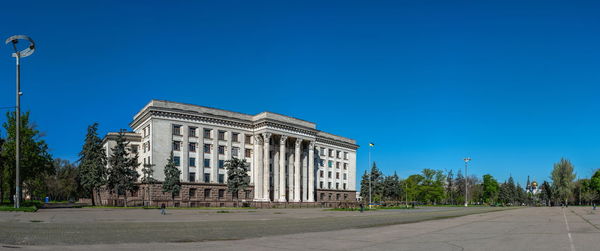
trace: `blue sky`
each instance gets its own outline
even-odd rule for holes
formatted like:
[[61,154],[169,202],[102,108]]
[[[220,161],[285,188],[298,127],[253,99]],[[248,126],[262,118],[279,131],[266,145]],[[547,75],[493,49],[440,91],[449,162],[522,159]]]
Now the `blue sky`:
[[[548,179],[553,163],[564,157],[571,159],[580,177],[587,177],[600,165],[600,104],[598,100],[600,76],[600,8],[599,2],[567,1],[164,1],[33,1],[26,3],[9,1],[0,8],[1,40],[13,34],[28,34],[39,44],[36,54],[24,59],[22,70],[23,109],[32,111],[32,118],[43,133],[55,157],[76,160],[88,124],[99,121],[101,134],[127,127],[133,115],[151,99],[164,99],[214,107],[252,114],[267,110],[317,122],[318,129],[356,139],[361,146],[358,156],[358,171],[361,175],[367,165],[368,142],[374,141],[373,158],[387,174],[397,171],[402,178],[426,168],[449,170],[462,168],[465,155],[474,158],[469,172],[480,176],[489,172],[502,181],[512,174],[522,185],[529,174],[537,181]],[[14,106],[14,60],[9,56],[10,48],[2,44],[0,50],[0,106]]]

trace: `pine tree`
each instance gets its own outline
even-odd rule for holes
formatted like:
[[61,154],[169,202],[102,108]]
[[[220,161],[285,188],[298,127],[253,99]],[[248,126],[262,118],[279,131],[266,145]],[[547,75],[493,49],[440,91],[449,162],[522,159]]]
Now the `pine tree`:
[[[97,193],[100,198],[100,188],[107,182],[107,168],[106,170],[107,159],[105,150],[102,145],[102,141],[97,132],[98,126],[98,122],[88,126],[87,132],[82,149],[79,155],[80,157],[79,162],[80,176],[81,184],[86,193],[90,194],[94,206],[96,205],[94,193]],[[102,203],[100,199],[100,203]]]
[[234,198],[238,199],[238,195],[239,191],[242,191],[248,187],[250,183],[250,177],[248,174],[248,169],[249,165],[245,159],[239,160],[241,159],[234,158],[225,162],[225,167],[227,170],[228,179],[227,182],[228,189],[232,194]]
[[107,182],[108,188],[115,192],[119,195],[123,194],[125,198],[125,207],[127,207],[127,192],[133,192],[137,187],[135,183],[140,175],[136,170],[139,165],[137,161],[138,158],[137,153],[133,156],[129,157],[130,153],[127,149],[128,142],[125,141],[124,131],[122,131],[117,135],[116,144],[112,149],[112,154],[108,160],[110,167],[108,170],[108,178]]
[[163,183],[163,192],[167,192],[170,193],[173,201],[174,206],[174,199],[176,195],[180,193],[181,188],[181,184],[180,180],[181,172],[175,165],[173,158],[173,152],[171,152],[170,156],[164,168],[165,179]]
[[370,201],[369,198],[369,175],[367,171],[365,170],[364,174],[362,176],[360,184],[361,186],[360,191],[360,195],[362,198],[362,200],[367,202]]

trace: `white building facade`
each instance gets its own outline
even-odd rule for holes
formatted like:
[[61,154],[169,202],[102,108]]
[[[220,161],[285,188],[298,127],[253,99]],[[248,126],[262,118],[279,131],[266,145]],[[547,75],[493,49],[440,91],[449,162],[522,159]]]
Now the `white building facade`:
[[130,125],[134,132],[128,137],[139,141],[130,140],[131,148],[136,148],[139,155],[140,173],[143,165],[152,165],[154,170],[154,178],[160,181],[164,180],[164,168],[172,151],[175,164],[182,172],[181,180],[188,186],[200,185],[204,188],[213,185],[222,187],[227,181],[227,171],[224,167],[226,161],[234,158],[245,159],[250,166],[252,200],[259,202],[305,202],[328,201],[356,201],[356,153],[358,146],[354,140],[323,132],[317,129],[314,123],[270,112],[264,112],[253,115],[200,106],[160,100],[152,100],[140,111],[134,117]]

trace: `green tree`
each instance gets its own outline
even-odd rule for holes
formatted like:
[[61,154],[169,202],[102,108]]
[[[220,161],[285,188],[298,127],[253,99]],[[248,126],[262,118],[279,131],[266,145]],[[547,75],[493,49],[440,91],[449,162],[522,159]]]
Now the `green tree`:
[[[20,191],[27,191],[32,198],[40,198],[45,192],[42,188],[46,176],[53,173],[54,169],[51,155],[48,152],[48,146],[42,138],[40,132],[29,121],[30,115],[28,111],[20,117],[20,182],[23,189]],[[7,138],[3,145],[1,155],[3,160],[2,175],[5,184],[5,188],[9,189],[11,203],[13,201],[15,193],[15,180],[16,176],[15,172],[16,168],[15,157],[16,147],[16,115],[14,111],[7,113],[7,120],[3,125],[7,133]],[[18,196],[22,197],[22,193]]]
[[575,179],[574,167],[570,161],[566,159],[562,158],[559,162],[554,164],[554,167],[551,176],[554,193],[557,199],[564,203],[566,205],[572,193],[573,180]]
[[4,138],[0,137],[0,203],[1,205],[4,200],[4,190],[5,192],[4,183],[4,170],[6,161],[4,158],[2,154],[3,150],[2,150],[4,146],[5,140]]
[[98,123],[95,123],[87,127],[87,132],[82,149],[79,154],[79,168],[81,184],[85,192],[91,197],[92,205],[96,205],[94,193],[98,194],[99,199],[100,197],[100,188],[107,183],[107,159],[105,150],[102,144],[102,140],[98,135],[97,131],[98,127]]
[[552,205],[552,201],[554,197],[553,193],[553,189],[551,185],[546,181],[544,181],[541,186],[541,199],[545,201],[547,206],[551,206]]
[[227,182],[228,189],[232,194],[235,199],[239,199],[238,198],[239,191],[243,191],[249,186],[250,182],[250,177],[248,174],[249,165],[245,159],[232,158],[231,160],[226,161],[225,166],[227,173],[228,177]]
[[424,169],[422,172],[422,176],[423,178],[419,184],[420,188],[419,190],[420,196],[420,200],[426,203],[431,203],[435,204],[438,202],[442,201],[444,193],[444,182],[445,176],[443,175],[443,171],[439,170],[428,169]]
[[131,192],[137,189],[136,182],[140,174],[136,170],[139,165],[137,161],[138,157],[137,152],[133,157],[127,147],[128,143],[125,139],[124,132],[120,131],[115,140],[116,146],[111,149],[112,153],[108,161],[110,165],[108,169],[108,176],[107,185],[110,190],[115,192],[119,195],[124,195],[125,201],[125,207],[127,207],[127,192]]
[[423,199],[419,196],[422,194],[420,189],[420,185],[424,177],[418,174],[414,174],[405,179],[404,182],[405,187],[407,196],[407,201],[420,201]]
[[181,188],[181,184],[180,180],[181,172],[175,165],[173,158],[173,153],[172,151],[168,160],[166,166],[165,164],[164,171],[165,179],[163,183],[163,192],[167,192],[170,193],[173,201],[174,206],[174,199],[176,195],[180,193]]
[[483,200],[488,203],[490,204],[494,204],[498,195],[500,187],[497,181],[492,175],[488,174],[487,174],[483,176]]
[[594,191],[597,197],[598,196],[600,195],[600,169],[597,169],[590,180],[589,184],[590,190]]
[[372,166],[370,174],[372,190],[373,202],[378,201],[380,201],[383,197],[383,191],[384,189],[383,184],[384,176],[382,172],[378,169],[376,164],[374,161]]
[[48,175],[45,179],[45,189],[47,192],[47,196],[54,200],[65,200],[74,201],[82,195],[81,191],[79,170],[77,166],[67,160],[59,159],[54,159],[54,165],[55,170],[53,175]]

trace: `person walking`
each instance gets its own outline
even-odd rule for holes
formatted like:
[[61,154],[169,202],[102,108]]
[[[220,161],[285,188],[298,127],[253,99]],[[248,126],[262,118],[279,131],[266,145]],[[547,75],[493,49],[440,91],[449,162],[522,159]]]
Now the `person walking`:
[[161,215],[166,215],[166,207],[164,203],[161,204],[161,209],[160,211]]

